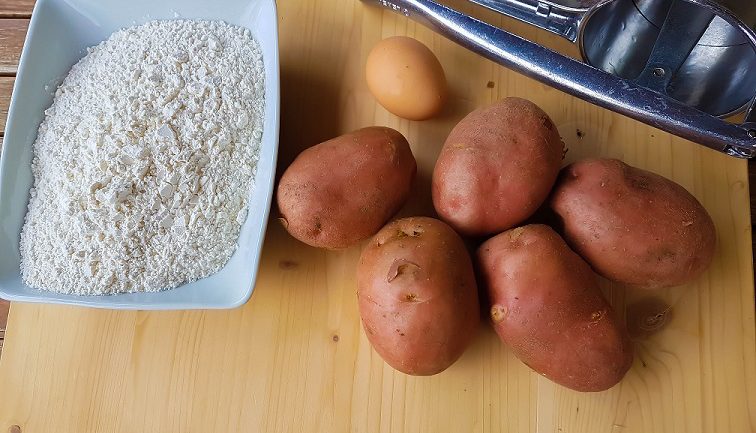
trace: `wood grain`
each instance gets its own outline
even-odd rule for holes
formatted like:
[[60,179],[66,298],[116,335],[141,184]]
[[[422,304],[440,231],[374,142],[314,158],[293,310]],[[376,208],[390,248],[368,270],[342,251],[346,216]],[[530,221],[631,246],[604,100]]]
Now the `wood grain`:
[[2,356],[2,350],[4,342],[5,332],[7,324],[7,320],[9,312],[10,302],[0,299],[0,356]]
[[[7,118],[9,104],[15,79],[12,77],[0,77],[0,137],[3,136]],[[2,148],[1,143],[0,145],[0,151]]]
[[27,18],[31,16],[35,1],[33,0],[3,0],[0,3],[0,18]]
[[[673,306],[672,320],[661,333],[635,342],[637,354],[634,366],[620,385],[604,393],[582,394],[567,390],[528,370],[485,325],[463,357],[446,372],[432,377],[409,377],[391,370],[372,350],[360,326],[355,295],[355,269],[360,247],[334,252],[311,249],[290,238],[271,215],[256,292],[244,307],[228,311],[159,312],[121,312],[16,303],[12,306],[5,350],[0,362],[0,396],[14,396],[0,404],[0,431],[16,424],[26,433],[55,432],[423,432],[738,433],[756,431],[756,359],[749,189],[746,164],[580,101],[488,62],[400,16],[344,0],[279,0],[282,91],[282,120],[279,171],[303,149],[340,133],[373,124],[395,127],[407,135],[418,161],[418,180],[414,198],[401,214],[432,215],[429,184],[434,161],[450,128],[469,111],[508,95],[525,96],[542,106],[553,118],[570,149],[567,160],[598,155],[616,157],[674,179],[692,192],[712,214],[719,234],[718,253],[709,271],[694,284],[653,294]],[[384,36],[410,34],[433,48],[445,69],[453,97],[443,117],[425,122],[409,122],[392,116],[374,102],[361,76],[369,48]],[[537,41],[558,46],[561,40],[475,8],[480,16]],[[604,282],[605,293],[618,310],[648,296]],[[469,13],[474,8],[467,3],[448,1]]]
[[29,21],[28,19],[0,19],[0,75],[13,75],[16,73],[21,52],[26,34]]
[[[756,228],[756,165],[756,161],[750,159],[748,162],[749,183],[750,189],[750,209],[752,228]],[[752,238],[752,243],[753,251],[756,252],[756,238]],[[756,272],[756,268],[754,271]]]
[[5,330],[7,323],[7,318],[9,310],[9,305],[11,304],[7,301],[0,299],[0,331],[1,331]]

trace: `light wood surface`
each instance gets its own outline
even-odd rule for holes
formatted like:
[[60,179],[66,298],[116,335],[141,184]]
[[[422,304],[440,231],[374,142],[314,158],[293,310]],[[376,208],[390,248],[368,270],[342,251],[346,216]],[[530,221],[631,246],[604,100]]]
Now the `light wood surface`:
[[3,0],[0,4],[0,17],[7,18],[27,18],[31,15],[34,4],[34,0]]
[[26,34],[29,21],[28,19],[0,19],[0,75],[12,75],[16,73],[21,51]]
[[9,302],[1,300],[0,301],[0,330],[4,330],[7,324],[7,314],[9,310]]
[[4,342],[5,331],[6,327],[10,304],[9,302],[0,299],[0,357],[2,354],[2,350]]
[[[3,134],[6,123],[8,111],[9,104],[14,82],[15,81],[14,77],[0,77],[0,138]],[[0,145],[0,149],[2,148]]]
[[[620,157],[629,163],[668,176],[688,188],[711,213],[719,233],[718,253],[710,270],[694,284],[653,294],[674,306],[669,324],[658,334],[636,342],[637,357],[632,369],[620,385],[604,393],[582,394],[563,388],[532,372],[499,343],[489,326],[483,326],[471,347],[450,370],[429,378],[408,377],[391,369],[372,351],[360,326],[355,295],[355,269],[360,247],[337,252],[320,251],[297,243],[271,217],[256,291],[245,307],[230,311],[178,312],[119,312],[14,303],[0,368],[0,432],[15,424],[24,432],[415,432],[738,433],[756,431],[756,356],[749,192],[746,163],[715,153],[575,99],[485,61],[404,18],[348,0],[280,0],[281,71],[283,86],[280,170],[286,167],[299,151],[318,142],[358,127],[377,124],[397,128],[410,139],[419,164],[419,177],[413,198],[401,213],[431,215],[429,179],[436,156],[448,131],[466,112],[510,94],[530,98],[551,114],[570,149],[567,161],[590,156]],[[399,120],[375,104],[361,78],[368,49],[381,38],[401,34],[412,35],[432,48],[445,68],[453,97],[443,118],[420,123]],[[556,38],[464,4],[463,9],[550,46],[570,47]],[[648,296],[605,283],[606,294],[618,310]]]

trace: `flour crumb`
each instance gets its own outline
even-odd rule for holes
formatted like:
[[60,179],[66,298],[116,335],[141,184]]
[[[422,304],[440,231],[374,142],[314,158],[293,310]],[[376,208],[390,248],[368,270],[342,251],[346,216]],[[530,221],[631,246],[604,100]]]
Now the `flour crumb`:
[[163,290],[203,278],[220,270],[235,251],[240,229],[248,214],[262,209],[248,209],[247,199],[254,184],[264,114],[264,74],[262,52],[249,30],[216,21],[171,20],[153,22],[115,32],[108,40],[87,50],[88,54],[76,64],[60,85],[39,129],[32,164],[34,183],[20,241],[22,278],[28,286],[67,294],[94,295]]

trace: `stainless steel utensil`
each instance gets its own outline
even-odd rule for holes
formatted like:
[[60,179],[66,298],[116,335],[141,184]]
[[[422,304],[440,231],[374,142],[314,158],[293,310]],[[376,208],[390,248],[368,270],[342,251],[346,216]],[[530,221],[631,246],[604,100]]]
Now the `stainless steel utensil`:
[[[756,0],[471,0],[476,3],[558,34],[578,44],[585,63],[570,58],[430,0],[363,0],[401,13],[424,24],[450,39],[496,62],[568,93],[674,134],[736,157],[750,158],[756,155],[756,16]],[[748,108],[745,123],[738,125],[720,119]]]

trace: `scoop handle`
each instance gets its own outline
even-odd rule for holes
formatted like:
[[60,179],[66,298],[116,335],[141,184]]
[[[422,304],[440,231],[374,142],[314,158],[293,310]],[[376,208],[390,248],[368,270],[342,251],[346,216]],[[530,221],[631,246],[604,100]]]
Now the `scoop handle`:
[[423,24],[449,39],[495,62],[562,91],[602,107],[624,115],[675,135],[738,158],[750,158],[756,155],[756,124],[748,123],[740,125],[729,123],[649,89],[558,53],[430,0],[363,0],[363,2],[391,9]]
[[586,14],[588,8],[573,10],[546,3],[539,0],[469,0],[472,2],[497,12],[519,20],[561,36],[573,42],[577,41],[580,23]]

